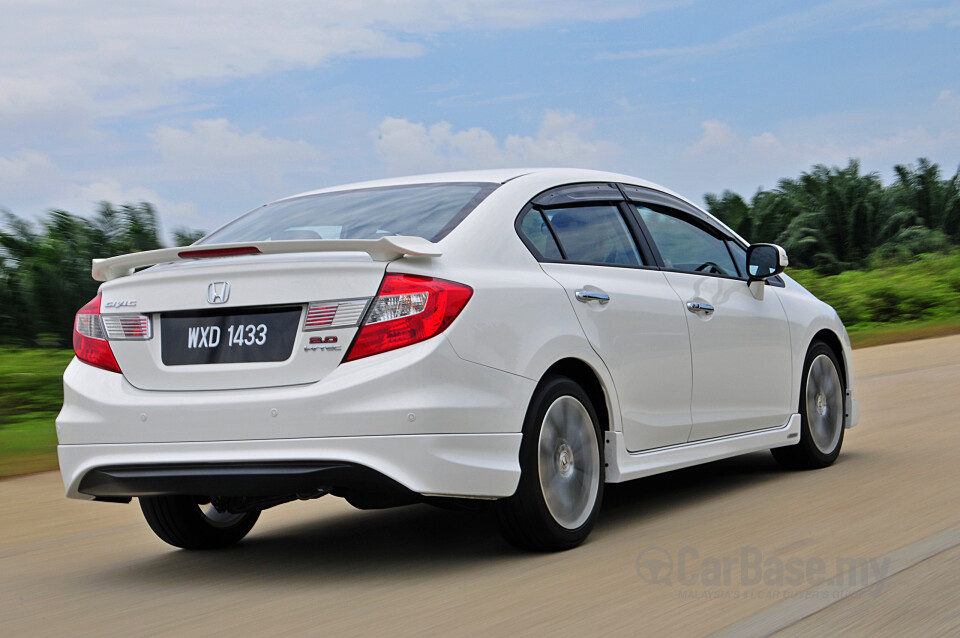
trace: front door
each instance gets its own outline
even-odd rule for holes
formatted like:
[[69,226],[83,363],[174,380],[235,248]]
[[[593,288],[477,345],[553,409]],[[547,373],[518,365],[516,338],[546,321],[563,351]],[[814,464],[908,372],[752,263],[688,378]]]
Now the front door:
[[754,296],[738,269],[727,246],[729,239],[710,232],[681,213],[669,214],[664,209],[656,210],[639,205],[637,210],[659,253],[667,280],[680,299],[689,329],[693,368],[691,442],[782,425],[794,411],[791,406],[792,358],[789,329],[785,312],[773,290],[768,286],[761,298]]

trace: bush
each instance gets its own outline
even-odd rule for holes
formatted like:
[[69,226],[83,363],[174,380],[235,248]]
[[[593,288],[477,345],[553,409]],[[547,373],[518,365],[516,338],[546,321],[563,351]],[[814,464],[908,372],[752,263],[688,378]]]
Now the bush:
[[791,271],[790,275],[819,298],[833,306],[848,327],[864,324],[875,324],[950,318],[960,314],[960,251],[947,255],[922,255],[911,263],[865,271],[850,271],[828,276],[812,270]]
[[869,261],[869,265],[874,267],[882,264],[899,263],[909,262],[911,258],[925,253],[946,252],[950,247],[950,240],[946,235],[938,230],[932,230],[923,226],[912,226],[901,230],[891,239],[872,252]]

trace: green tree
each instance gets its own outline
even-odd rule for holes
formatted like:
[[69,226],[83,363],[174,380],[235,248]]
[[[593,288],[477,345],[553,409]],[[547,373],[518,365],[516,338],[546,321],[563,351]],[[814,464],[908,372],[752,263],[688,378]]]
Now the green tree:
[[924,226],[935,231],[939,231],[955,240],[960,239],[960,170],[950,179],[942,179],[940,166],[924,158],[918,158],[916,169],[911,165],[897,165],[893,168],[897,178],[891,188],[894,200],[902,210],[913,212],[913,225]]
[[777,240],[786,249],[795,253],[800,263],[836,271],[864,265],[869,255],[880,242],[879,227],[889,213],[889,202],[878,173],[861,175],[859,161],[851,160],[846,168],[841,168],[818,165],[795,180],[781,180],[779,188],[794,204],[798,213]]
[[724,190],[721,196],[709,193],[704,196],[709,212],[722,221],[735,232],[745,238],[753,235],[753,219],[751,215],[751,207],[745,202],[741,196],[729,190]]
[[747,206],[737,194],[725,191],[721,197],[710,194],[705,196],[708,207],[744,237],[754,242],[776,242],[786,247],[793,266],[818,268],[825,272],[835,273],[846,269],[863,267],[873,260],[903,259],[924,252],[944,249],[950,244],[953,232],[960,223],[960,212],[954,210],[960,200],[956,195],[960,179],[940,180],[938,166],[922,159],[918,169],[898,167],[899,180],[889,187],[884,187],[877,173],[861,174],[859,162],[851,160],[845,168],[816,165],[796,179],[782,179],[776,189],[759,191]]
[[194,243],[206,235],[206,231],[182,227],[177,227],[172,232],[174,242],[176,246],[187,246]]
[[[28,345],[51,343],[65,347],[71,345],[73,319],[77,310],[95,295],[99,284],[90,277],[91,259],[160,248],[158,215],[150,203],[127,204],[115,209],[109,202],[101,202],[94,216],[89,219],[60,210],[52,210],[35,224],[4,211],[0,239],[0,341]],[[185,228],[174,233],[177,239],[202,236],[201,232]]]
[[41,337],[45,341],[52,340],[62,346],[70,344],[73,319],[76,310],[95,294],[98,284],[89,277],[90,260],[98,248],[90,221],[59,210],[52,210],[40,223],[40,232],[36,232],[31,223],[7,213],[7,230],[0,233],[0,245],[5,250],[8,290],[16,300],[6,313],[13,326],[11,333],[17,341],[32,345]]

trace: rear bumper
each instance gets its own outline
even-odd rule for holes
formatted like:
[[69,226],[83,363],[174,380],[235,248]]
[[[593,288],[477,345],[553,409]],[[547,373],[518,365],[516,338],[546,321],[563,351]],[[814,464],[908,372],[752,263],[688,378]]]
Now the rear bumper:
[[247,486],[248,494],[211,494],[216,495],[271,495],[278,486],[294,492],[338,484],[350,488],[379,488],[374,473],[418,494],[470,498],[500,498],[514,494],[520,477],[519,456],[521,433],[347,437],[273,440],[169,443],[59,445],[58,450],[61,472],[68,497],[81,499],[173,493],[202,494],[209,488],[243,491],[233,486]]
[[406,492],[405,488],[369,468],[348,463],[324,461],[300,462],[214,463],[136,465],[96,468],[87,472],[81,480],[78,489],[80,493],[102,500],[169,495],[216,495],[222,497],[274,497],[296,495],[308,496],[321,492]]
[[252,389],[176,391],[141,390],[131,385],[122,375],[102,370],[74,360],[64,373],[64,405],[56,421],[60,445],[204,442],[391,436],[395,435],[519,433],[536,381],[460,359],[443,335],[432,339],[391,352],[343,364],[317,383]]
[[[339,366],[320,382],[303,385],[237,390],[149,391],[133,387],[123,376],[73,360],[64,375],[64,406],[57,419],[59,461],[67,495],[74,498],[121,497],[152,493],[203,493],[209,489],[267,491],[300,487],[322,480],[312,488],[331,488],[331,481],[355,483],[371,473],[419,494],[487,498],[510,496],[519,481],[519,450],[523,417],[536,382],[460,359],[443,335],[408,347]],[[347,465],[361,469],[344,476],[330,475],[329,466]]]

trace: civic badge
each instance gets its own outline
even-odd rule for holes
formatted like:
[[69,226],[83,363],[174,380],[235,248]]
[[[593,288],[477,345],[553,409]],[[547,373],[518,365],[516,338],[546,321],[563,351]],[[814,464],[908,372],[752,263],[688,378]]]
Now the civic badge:
[[208,288],[207,299],[210,304],[220,304],[228,302],[230,291],[230,284],[225,281],[217,281],[209,284]]

